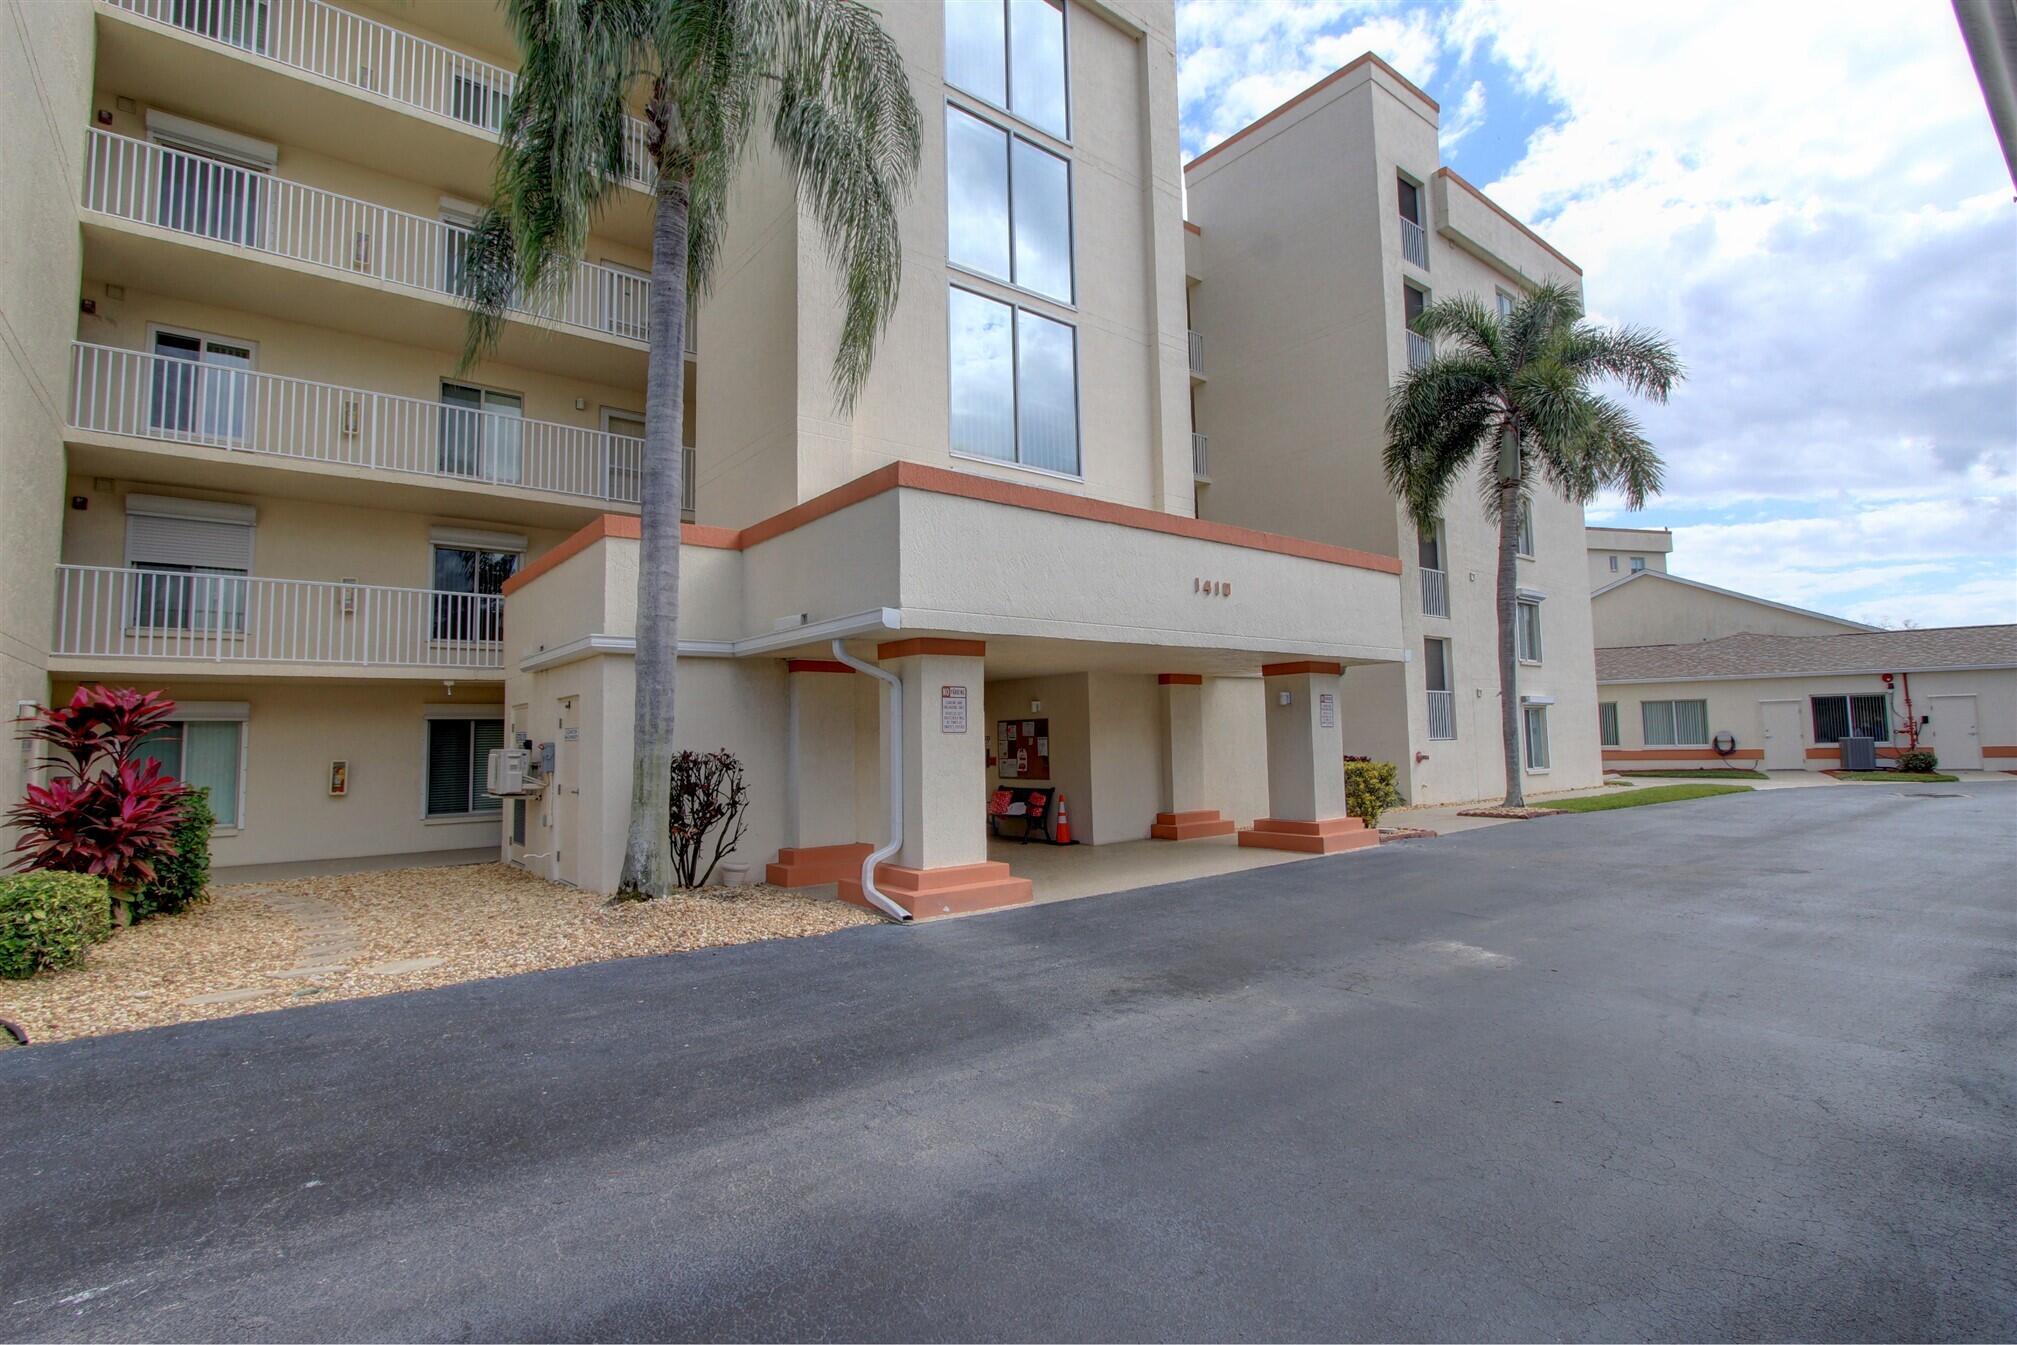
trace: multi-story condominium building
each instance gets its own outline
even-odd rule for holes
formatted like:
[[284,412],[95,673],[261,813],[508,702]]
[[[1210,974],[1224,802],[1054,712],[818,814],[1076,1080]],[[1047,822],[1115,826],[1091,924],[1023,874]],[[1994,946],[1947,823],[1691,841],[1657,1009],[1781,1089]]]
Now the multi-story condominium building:
[[[1408,660],[1353,669],[1346,678],[1345,737],[1349,751],[1401,763],[1403,792],[1417,803],[1477,799],[1504,789],[1495,613],[1497,534],[1468,482],[1453,491],[1437,530],[1422,536],[1384,483],[1381,464],[1387,391],[1408,367],[1431,356],[1430,342],[1409,326],[1430,298],[1469,293],[1505,312],[1520,293],[1548,280],[1581,285],[1578,267],[1438,161],[1437,103],[1371,54],[1353,62],[1193,160],[1184,173],[1198,261],[1190,302],[1206,362],[1191,394],[1201,439],[1199,515],[1398,556],[1403,560],[1401,627]],[[1518,637],[1523,761],[1530,789],[1595,785],[1601,777],[1582,509],[1539,487],[1522,531]]]
[[1593,591],[1611,583],[1648,570],[1665,573],[1673,544],[1671,530],[1591,526],[1586,529],[1586,549],[1590,571],[1590,586]]
[[[514,59],[497,11],[443,0],[93,3],[11,6],[7,223],[39,245],[7,256],[5,653],[14,701],[39,702],[96,678],[166,689],[182,708],[158,755],[215,797],[219,865],[488,849],[567,882],[611,884],[626,813],[649,198],[641,149],[565,290],[513,316],[496,357],[464,370],[459,251],[486,184]],[[857,408],[838,415],[827,381],[836,319],[830,263],[775,164],[759,151],[738,189],[716,287],[692,337],[679,741],[739,753],[754,788],[743,856],[788,882],[861,878],[864,854],[881,847],[871,881],[911,907],[935,911],[1025,899],[1030,887],[989,856],[989,806],[997,788],[1066,792],[1081,842],[1242,832],[1245,843],[1324,853],[1375,839],[1343,814],[1343,669],[1402,659],[1397,557],[1196,517],[1171,5],[1012,0],[887,9],[926,119],[920,187],[904,208],[905,294]],[[509,804],[484,788],[488,752],[515,741],[551,767]]]

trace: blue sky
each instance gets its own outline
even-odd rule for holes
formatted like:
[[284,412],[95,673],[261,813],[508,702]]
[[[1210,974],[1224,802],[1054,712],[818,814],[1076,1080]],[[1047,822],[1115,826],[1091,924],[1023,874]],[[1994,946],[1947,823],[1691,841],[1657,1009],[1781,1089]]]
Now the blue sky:
[[1671,403],[1641,413],[1669,465],[1668,491],[1639,516],[1599,500],[1591,521],[1674,528],[1676,573],[1886,625],[2017,622],[2017,206],[1949,6],[1942,2],[1621,6],[1589,0],[1408,4],[1387,0],[1178,0],[1179,78],[1186,155],[1203,150],[1363,51],[1374,50],[1440,102],[1444,160],[1583,264],[1592,318],[1654,326],[1674,339],[1691,374]]

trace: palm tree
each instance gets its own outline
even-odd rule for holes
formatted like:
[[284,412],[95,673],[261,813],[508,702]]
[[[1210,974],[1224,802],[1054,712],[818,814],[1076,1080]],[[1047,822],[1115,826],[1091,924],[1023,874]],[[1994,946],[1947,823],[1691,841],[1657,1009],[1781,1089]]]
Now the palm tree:
[[566,287],[598,211],[625,171],[624,128],[632,89],[649,91],[644,116],[655,189],[636,651],[635,757],[629,829],[618,897],[640,900],[671,889],[668,819],[676,687],[684,340],[689,293],[705,293],[722,238],[729,188],[759,121],[821,232],[840,279],[844,315],[831,375],[838,406],[851,409],[897,300],[901,265],[897,212],[917,173],[921,123],[899,52],[870,8],[853,0],[508,0],[507,11],[524,59],[502,131],[494,202],[470,242],[463,283],[473,308],[465,364],[496,348],[505,310],[516,296],[553,296]]
[[1516,648],[1518,544],[1522,512],[1538,482],[1581,505],[1605,488],[1617,490],[1633,510],[1661,488],[1663,463],[1629,410],[1591,389],[1599,380],[1611,380],[1630,392],[1662,403],[1684,372],[1670,344],[1656,333],[1632,328],[1605,330],[1584,322],[1580,294],[1570,286],[1547,283],[1516,303],[1504,319],[1466,295],[1438,301],[1423,309],[1411,328],[1429,339],[1451,337],[1449,349],[1405,373],[1389,394],[1384,468],[1391,490],[1408,506],[1418,530],[1431,530],[1453,485],[1467,472],[1475,472],[1486,514],[1498,525],[1497,601],[1502,728],[1507,807],[1523,806]]

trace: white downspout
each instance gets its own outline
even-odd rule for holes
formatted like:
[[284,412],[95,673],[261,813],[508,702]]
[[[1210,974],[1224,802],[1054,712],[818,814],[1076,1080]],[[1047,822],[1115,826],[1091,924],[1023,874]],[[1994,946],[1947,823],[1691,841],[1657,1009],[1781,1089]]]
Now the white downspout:
[[889,764],[889,815],[890,837],[888,843],[864,858],[860,882],[864,896],[880,910],[899,923],[911,921],[911,914],[879,891],[874,882],[874,870],[899,850],[903,839],[904,777],[901,722],[903,705],[901,681],[897,676],[879,666],[857,659],[847,651],[843,639],[835,638],[831,646],[834,658],[849,667],[878,679],[890,686],[890,705],[884,716],[884,733]]

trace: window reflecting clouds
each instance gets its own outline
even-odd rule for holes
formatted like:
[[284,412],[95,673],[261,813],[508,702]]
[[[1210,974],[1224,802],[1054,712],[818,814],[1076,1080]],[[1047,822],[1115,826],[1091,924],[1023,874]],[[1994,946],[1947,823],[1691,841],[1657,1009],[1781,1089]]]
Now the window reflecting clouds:
[[957,453],[1006,461],[1015,461],[1015,403],[1013,313],[1011,306],[956,288],[950,290],[950,403],[951,449]]
[[1012,146],[1014,229],[1014,281],[1021,286],[1069,304],[1073,297],[1070,170],[1067,161],[1018,138]]
[[1011,278],[1008,134],[948,105],[946,112],[948,229],[948,254],[953,263],[1003,279]]
[[945,0],[946,52],[946,81],[997,105],[1006,107],[1005,26],[1002,0]]
[[1066,61],[1063,4],[1045,0],[1008,0],[1011,86],[1008,107],[1024,119],[1062,139],[1067,137]]
[[1019,435],[1020,461],[1029,466],[1075,475],[1079,472],[1075,354],[1075,333],[1072,328],[1023,309],[1017,316]]

